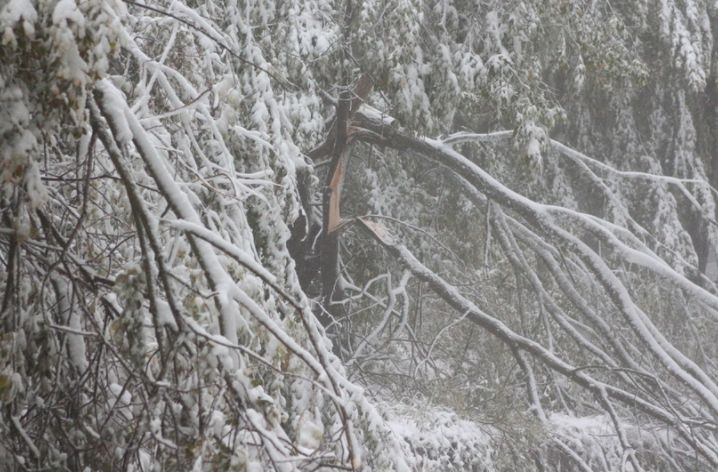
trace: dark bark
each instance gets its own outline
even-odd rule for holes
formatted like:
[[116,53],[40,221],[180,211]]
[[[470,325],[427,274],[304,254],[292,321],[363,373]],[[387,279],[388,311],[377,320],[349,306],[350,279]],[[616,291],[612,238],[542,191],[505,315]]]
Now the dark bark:
[[338,283],[340,272],[340,262],[339,251],[340,239],[339,232],[335,231],[339,224],[340,218],[339,208],[341,192],[348,154],[347,123],[350,115],[351,97],[350,92],[346,91],[342,93],[336,108],[336,114],[334,140],[331,156],[330,170],[327,175],[322,202],[322,213],[323,217],[322,234],[319,244],[319,254],[321,278],[321,296],[323,308],[319,314],[319,318],[324,326],[332,326],[332,322],[341,315],[340,305],[334,302],[343,300],[345,294]]
[[312,183],[312,170],[307,167],[297,170],[297,183],[302,209],[298,218],[290,227],[291,237],[287,243],[287,247],[291,256],[295,262],[295,268],[300,285],[305,293],[312,298],[317,296],[319,292],[315,282],[319,271],[319,256],[315,243],[318,235],[321,230],[321,223],[312,210],[311,201],[311,196],[313,192]]
[[[312,221],[310,201],[311,190],[310,175],[298,175],[300,196],[302,200],[304,211],[291,228],[292,236],[288,244],[290,252],[296,263],[297,272],[302,288],[311,296],[319,296],[321,303],[316,312],[318,318],[325,327],[331,327],[330,334],[336,331],[334,324],[335,320],[343,315],[341,304],[337,303],[345,298],[345,294],[338,282],[340,277],[340,229],[342,221],[340,212],[341,192],[349,158],[351,137],[349,133],[349,125],[351,117],[359,108],[373,87],[368,75],[362,75],[353,90],[344,90],[335,105],[336,109],[335,115],[328,127],[326,140],[307,154],[313,160],[330,159],[329,167],[322,193],[322,211],[321,232],[316,249],[314,245],[319,229]],[[319,288],[315,288],[318,278]]]

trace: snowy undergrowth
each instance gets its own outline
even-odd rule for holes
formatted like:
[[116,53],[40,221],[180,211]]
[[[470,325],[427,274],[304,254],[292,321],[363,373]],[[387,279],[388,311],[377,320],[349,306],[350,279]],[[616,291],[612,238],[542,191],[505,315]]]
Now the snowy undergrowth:
[[[0,463],[22,468],[161,470],[287,470],[340,467],[408,470],[407,462],[392,434],[360,388],[349,382],[299,288],[286,245],[288,226],[298,215],[294,169],[305,165],[298,146],[321,124],[314,95],[303,93],[281,76],[292,73],[293,59],[276,71],[266,60],[256,28],[272,15],[301,10],[296,3],[275,12],[266,4],[223,6],[210,2],[195,10],[177,1],[143,5],[118,2],[35,2],[14,0],[0,9],[2,39],[0,92],[11,113],[2,117],[2,243],[4,264],[0,380],[3,408]],[[293,52],[315,22],[299,22],[294,34],[275,38]]]
[[380,404],[390,428],[403,439],[403,447],[416,458],[416,469],[422,471],[463,470],[487,472],[496,470],[495,463],[497,452],[497,445],[494,439],[499,434],[493,427],[458,417],[456,413],[425,403],[407,403],[394,402]]
[[[391,429],[404,440],[402,444],[407,453],[416,458],[415,469],[427,472],[453,470],[484,472],[546,470],[581,470],[579,464],[553,441],[559,441],[569,446],[593,470],[605,472],[633,471],[611,421],[607,414],[582,417],[553,412],[544,427],[536,425],[528,411],[524,412],[522,421],[514,423],[514,430],[508,432],[506,422],[490,422],[483,418],[466,418],[444,407],[424,401],[398,402],[382,402],[378,404]],[[661,452],[666,442],[670,442],[670,432],[657,425],[633,425],[626,421],[624,425],[628,433],[630,443],[654,470],[669,470],[677,465],[666,461]]]

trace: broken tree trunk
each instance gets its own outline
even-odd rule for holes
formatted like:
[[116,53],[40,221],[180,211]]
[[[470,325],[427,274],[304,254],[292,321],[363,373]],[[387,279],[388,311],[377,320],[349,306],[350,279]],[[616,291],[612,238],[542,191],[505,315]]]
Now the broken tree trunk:
[[336,117],[334,129],[334,142],[331,157],[331,162],[323,197],[323,233],[321,237],[319,249],[322,287],[321,295],[323,308],[320,314],[320,319],[324,326],[330,326],[339,314],[339,307],[335,302],[344,299],[344,294],[338,281],[340,273],[339,246],[340,242],[339,234],[336,230],[341,219],[339,210],[340,206],[341,192],[348,159],[347,123],[349,118],[351,95],[347,90],[341,94],[336,110]]
[[[335,331],[334,324],[336,319],[342,316],[340,301],[344,299],[345,295],[339,282],[340,276],[340,229],[342,221],[340,211],[341,193],[349,159],[351,138],[348,126],[352,116],[359,108],[371,90],[372,83],[368,75],[363,75],[358,81],[353,91],[348,89],[342,92],[336,104],[335,116],[328,129],[328,135],[324,142],[307,154],[315,161],[328,157],[330,161],[322,197],[322,231],[318,241],[319,274],[321,290],[320,294],[321,304],[318,308],[317,315],[321,323],[331,332]],[[307,271],[317,267],[309,259],[314,251],[312,247],[314,239],[310,226],[308,234],[298,229],[296,237],[306,239],[303,244],[289,242],[295,246],[302,246],[302,248],[295,247],[295,253],[304,260],[297,262],[298,269],[302,270],[301,278],[303,287],[309,287],[316,275]],[[309,214],[310,209],[306,208],[305,213]]]

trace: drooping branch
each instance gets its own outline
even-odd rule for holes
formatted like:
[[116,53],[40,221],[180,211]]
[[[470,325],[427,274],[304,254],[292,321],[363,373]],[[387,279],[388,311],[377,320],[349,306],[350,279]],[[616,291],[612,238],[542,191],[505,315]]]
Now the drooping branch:
[[[459,313],[469,313],[469,318],[512,349],[528,354],[552,372],[559,373],[600,401],[616,427],[627,460],[639,466],[612,404],[639,411],[675,429],[689,447],[697,451],[711,464],[718,464],[718,450],[713,445],[718,413],[718,387],[710,375],[670,342],[631,294],[631,287],[610,268],[609,259],[625,265],[635,265],[690,296],[714,315],[718,306],[718,298],[676,271],[641,241],[646,232],[623,207],[629,229],[572,209],[538,203],[510,189],[449,145],[476,140],[489,143],[505,140],[510,135],[505,132],[482,135],[464,133],[439,141],[421,137],[396,125],[394,120],[367,106],[352,115],[350,126],[353,139],[423,157],[448,169],[458,183],[462,192],[480,208],[487,207],[487,221],[502,250],[515,270],[524,273],[542,308],[560,330],[574,340],[588,364],[581,366],[554,350],[551,342],[546,348],[536,338],[519,335],[494,316],[489,315],[440,277],[418,261],[407,248],[380,226],[361,218],[354,220],[413,273],[415,277],[426,284]],[[603,316],[602,308],[591,306],[582,286],[573,278],[577,275],[611,306],[606,308],[620,314],[635,337],[624,340]],[[640,174],[640,178],[662,184],[683,186],[683,180]],[[582,163],[590,159],[582,154],[577,157],[570,148],[552,141],[558,151]],[[543,263],[548,270],[539,277],[523,253]],[[665,369],[659,372],[645,367],[646,352]],[[601,243],[604,253],[599,253],[579,236],[588,235]],[[696,434],[696,424],[702,424],[702,431]],[[668,383],[673,376],[680,384]],[[547,337],[552,337],[547,325]]]
[[[682,289],[687,290],[698,299],[712,308],[718,307],[718,298],[677,273],[644,246],[632,247],[617,238],[612,231],[621,231],[619,227],[609,223],[601,224],[594,217],[560,207],[537,203],[506,187],[474,163],[450,147],[436,140],[414,136],[376,113],[364,113],[360,111],[353,117],[354,134],[356,138],[402,151],[416,153],[439,163],[463,178],[480,192],[504,208],[520,216],[547,240],[577,255],[589,269],[596,282],[603,290],[641,341],[643,348],[647,350],[675,377],[697,394],[712,411],[714,415],[718,415],[718,386],[701,368],[672,345],[656,327],[645,312],[635,303],[624,284],[612,271],[604,259],[577,237],[559,224],[562,220],[591,232],[628,263],[638,263]],[[641,244],[636,238],[632,238],[632,244]]]
[[[353,421],[344,399],[349,384],[332,365],[332,359],[325,347],[322,338],[307,309],[302,307],[285,295],[284,299],[290,302],[296,310],[315,352],[311,353],[286,332],[262,307],[241,288],[228,272],[215,251],[216,246],[225,246],[222,241],[204,233],[202,220],[188,196],[171,176],[164,156],[152,143],[147,133],[124,101],[119,98],[119,92],[108,82],[100,82],[96,89],[97,106],[95,119],[104,118],[112,131],[113,138],[107,137],[109,150],[116,154],[118,145],[128,146],[132,143],[141,157],[150,175],[175,216],[183,221],[176,224],[187,233],[187,237],[211,289],[220,314],[220,332],[230,345],[238,345],[236,322],[241,316],[240,307],[246,310],[283,345],[303,362],[318,376],[330,395],[342,420],[347,449],[347,460],[353,471],[361,466],[361,453]],[[243,264],[262,278],[281,295],[285,294],[273,281],[271,276],[255,264],[237,254],[237,249],[224,247],[240,259]],[[243,394],[238,384],[227,377],[228,388],[240,398]],[[269,453],[277,453],[278,460],[288,460],[289,451],[280,454],[269,447]]]
[[[714,466],[718,466],[718,453],[709,440],[702,439],[695,428],[684,422],[671,411],[645,398],[638,393],[625,390],[595,379],[579,366],[575,366],[551,352],[534,340],[522,336],[512,330],[497,318],[485,312],[461,294],[457,288],[450,285],[423,264],[383,226],[357,217],[357,224],[419,279],[428,284],[442,299],[459,313],[467,313],[468,319],[480,326],[498,339],[510,349],[527,353],[550,369],[564,376],[573,383],[585,389],[598,398],[609,397],[621,403],[628,408],[634,408],[663,423],[675,428],[684,440]],[[711,434],[715,428],[711,423],[704,423],[705,432]]]

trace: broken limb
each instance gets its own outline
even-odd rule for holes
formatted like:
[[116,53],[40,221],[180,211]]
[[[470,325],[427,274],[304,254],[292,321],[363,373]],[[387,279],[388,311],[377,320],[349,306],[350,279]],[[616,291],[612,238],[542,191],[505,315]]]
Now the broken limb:
[[499,340],[510,349],[525,352],[549,369],[562,375],[571,382],[600,397],[606,396],[619,402],[628,408],[635,408],[652,418],[676,429],[685,442],[700,454],[713,466],[718,466],[718,450],[713,444],[712,438],[716,425],[710,421],[703,424],[702,433],[693,425],[685,421],[673,411],[667,410],[661,405],[646,399],[638,392],[627,391],[596,379],[589,375],[579,366],[575,366],[551,352],[539,343],[516,333],[500,320],[483,311],[475,304],[461,294],[457,288],[449,284],[419,261],[412,253],[385,228],[377,223],[357,218],[358,225],[419,279],[428,284],[436,294],[459,313],[468,313],[467,318],[484,329]]

